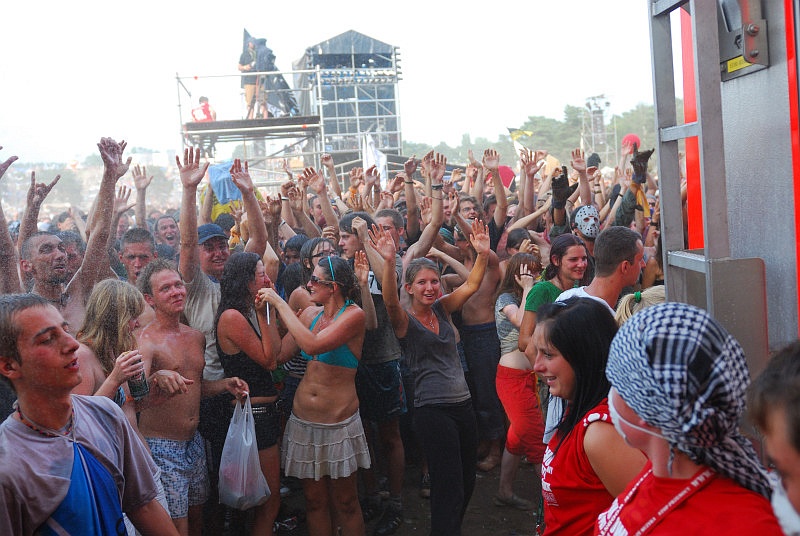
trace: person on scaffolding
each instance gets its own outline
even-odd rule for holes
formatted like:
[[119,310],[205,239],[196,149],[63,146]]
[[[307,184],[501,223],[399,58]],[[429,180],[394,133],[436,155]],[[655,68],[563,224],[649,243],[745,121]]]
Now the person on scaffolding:
[[[211,106],[207,97],[201,96],[199,99],[199,106],[193,108],[191,113],[193,121],[203,123],[216,121],[216,111]],[[216,139],[216,135],[200,135],[200,144],[203,155],[208,158],[213,158]]]

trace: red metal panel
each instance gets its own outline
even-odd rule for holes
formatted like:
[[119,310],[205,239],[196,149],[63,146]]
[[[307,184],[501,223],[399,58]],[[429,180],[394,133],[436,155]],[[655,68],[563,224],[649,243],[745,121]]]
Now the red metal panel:
[[[796,272],[798,280],[797,287],[798,291],[797,302],[800,310],[800,218],[796,217],[800,214],[800,125],[798,119],[798,81],[796,47],[796,34],[794,4],[796,0],[784,0],[784,10],[786,33],[786,53],[789,96],[788,102],[789,106],[793,179],[795,214],[795,240]],[[800,325],[798,329],[800,334]]]
[[[701,172],[699,154],[699,141],[697,137],[693,137],[685,139],[685,157],[687,188],[687,197],[688,245],[689,249],[698,249],[704,246],[702,194],[701,187]],[[684,122],[689,123],[697,120],[697,104],[695,80],[691,17],[686,10],[680,8],[683,80],[684,110]]]

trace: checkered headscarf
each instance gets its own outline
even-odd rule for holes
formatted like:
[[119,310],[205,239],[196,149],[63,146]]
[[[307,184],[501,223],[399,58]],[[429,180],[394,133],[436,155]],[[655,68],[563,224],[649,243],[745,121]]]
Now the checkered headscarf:
[[770,489],[765,472],[751,444],[737,429],[745,406],[745,392],[749,382],[749,374],[743,350],[737,341],[705,311],[686,304],[673,302],[656,305],[642,310],[629,319],[620,329],[612,342],[606,372],[609,380],[629,406],[648,424],[659,428],[671,447],[687,455],[693,462],[707,466],[747,488],[769,497]]

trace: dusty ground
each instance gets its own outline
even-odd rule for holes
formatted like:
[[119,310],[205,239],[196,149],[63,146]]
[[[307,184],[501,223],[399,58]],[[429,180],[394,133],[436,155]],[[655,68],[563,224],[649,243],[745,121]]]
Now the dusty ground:
[[[536,520],[534,512],[527,512],[504,507],[493,506],[492,499],[497,489],[499,474],[499,466],[488,473],[476,472],[477,476],[476,488],[463,523],[463,535],[468,536],[532,536],[536,534],[535,528]],[[419,471],[418,466],[407,466],[404,490],[404,525],[396,532],[396,536],[427,535],[429,531],[429,500],[418,497]],[[522,463],[514,486],[515,494],[533,501],[538,477],[532,465]],[[302,510],[305,505],[301,489],[294,489],[291,495],[284,500],[286,510]],[[300,519],[297,528],[291,531],[282,530],[277,534],[291,536],[305,536],[309,534],[305,525]],[[371,535],[377,521],[372,521],[367,526],[367,534]]]

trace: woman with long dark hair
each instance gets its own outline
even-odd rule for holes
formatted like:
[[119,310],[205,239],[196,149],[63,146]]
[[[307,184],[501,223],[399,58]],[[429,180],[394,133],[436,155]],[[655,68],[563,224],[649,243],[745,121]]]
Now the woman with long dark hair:
[[278,394],[270,372],[277,367],[276,353],[267,332],[275,327],[269,325],[265,303],[256,300],[258,291],[270,284],[262,261],[256,253],[243,252],[233,254],[226,263],[220,280],[221,296],[215,323],[217,349],[221,364],[227,377],[238,377],[246,381],[249,387],[261,469],[272,492],[266,502],[255,509],[255,518],[252,534],[273,534],[273,525],[280,506],[280,468],[279,451],[277,443],[280,432],[279,417],[276,406]]
[[536,372],[547,384],[551,395],[566,400],[566,407],[547,446],[542,465],[545,535],[568,534],[572,536],[592,534],[597,516],[609,507],[615,498],[644,466],[645,459],[640,450],[629,447],[612,426],[607,400],[610,384],[605,375],[605,368],[612,339],[617,331],[616,321],[604,305],[589,298],[572,298],[564,302],[557,302],[539,307],[535,331],[526,353]]
[[576,235],[570,234],[563,234],[556,237],[552,242],[549,254],[549,263],[546,267],[541,281],[537,283],[527,297],[519,336],[519,350],[525,351],[535,328],[537,320],[537,310],[541,305],[555,301],[562,292],[584,283],[584,279],[588,263],[588,253],[583,240]]
[[358,410],[359,402],[355,387],[355,376],[362,350],[365,331],[365,313],[353,301],[360,293],[355,275],[347,262],[339,257],[325,256],[316,263],[308,283],[309,296],[314,306],[307,307],[299,316],[272,288],[261,289],[257,301],[268,305],[277,313],[288,332],[281,339],[276,330],[269,331],[279,355],[291,355],[299,348],[308,365],[294,397],[292,413],[286,425],[283,442],[283,458],[286,475],[301,479],[306,499],[309,533],[316,535],[331,535],[338,524],[345,536],[364,534],[364,523],[358,500],[356,474],[359,467],[369,467],[369,454]]

